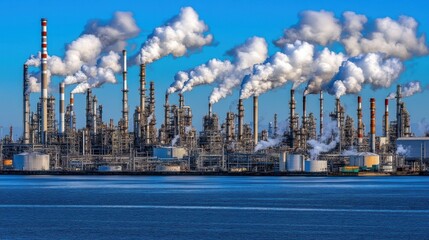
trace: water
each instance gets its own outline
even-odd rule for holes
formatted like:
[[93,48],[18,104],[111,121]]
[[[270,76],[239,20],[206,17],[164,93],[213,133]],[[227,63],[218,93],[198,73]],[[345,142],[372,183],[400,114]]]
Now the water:
[[429,239],[429,177],[240,177],[132,176],[0,176],[0,239],[178,239],[357,239]]

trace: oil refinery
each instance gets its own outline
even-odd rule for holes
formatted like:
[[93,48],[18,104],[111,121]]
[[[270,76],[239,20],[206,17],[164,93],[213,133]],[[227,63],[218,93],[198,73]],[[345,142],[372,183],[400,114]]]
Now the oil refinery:
[[[13,128],[1,143],[1,168],[3,173],[12,173],[22,171],[83,172],[150,172],[216,173],[315,174],[344,175],[362,173],[399,174],[412,174],[426,171],[429,158],[429,137],[415,137],[410,122],[411,115],[402,96],[402,87],[398,84],[394,98],[369,98],[356,95],[356,111],[346,112],[339,95],[333,103],[324,101],[325,90],[317,91],[319,112],[307,112],[307,93],[300,99],[295,97],[295,88],[291,89],[283,100],[289,107],[278,111],[287,111],[288,119],[279,119],[275,113],[266,129],[259,129],[259,107],[270,107],[260,105],[257,92],[253,94],[253,110],[245,110],[243,102],[246,97],[240,97],[235,111],[229,111],[223,117],[213,111],[213,101],[208,101],[207,113],[202,119],[202,129],[196,129],[193,122],[200,121],[201,117],[193,115],[191,106],[186,104],[184,91],[178,91],[178,103],[171,102],[169,97],[177,91],[166,92],[162,110],[156,107],[161,101],[155,98],[156,83],[146,81],[146,68],[150,61],[138,63],[140,75],[131,77],[139,80],[139,89],[128,88],[127,51],[123,49],[121,57],[122,83],[122,97],[121,118],[118,122],[103,118],[103,105],[89,86],[86,90],[86,106],[76,106],[73,92],[66,96],[66,84],[62,81],[58,86],[58,91],[49,91],[49,77],[47,19],[41,19],[40,83],[41,87],[39,102],[31,102],[30,80],[29,65],[23,64],[22,113],[24,130],[20,139],[13,139]],[[76,124],[76,109],[85,108],[85,127],[79,129]],[[135,107],[129,105],[129,92],[139,93],[139,105]],[[376,119],[376,102],[384,102],[383,119]],[[363,116],[362,102],[370,103],[369,116]],[[278,124],[282,120],[288,123],[287,129],[281,129]],[[156,119],[155,111],[163,111],[163,119]],[[245,122],[245,113],[254,118],[250,124]],[[328,118],[324,120],[324,112],[328,109],[333,109]],[[364,118],[370,119],[370,126],[364,126]],[[302,110],[296,109],[297,101],[301,101]],[[376,135],[377,128],[382,128],[382,135]],[[389,113],[390,106],[394,106],[394,115]],[[233,71],[239,71],[235,65]]]

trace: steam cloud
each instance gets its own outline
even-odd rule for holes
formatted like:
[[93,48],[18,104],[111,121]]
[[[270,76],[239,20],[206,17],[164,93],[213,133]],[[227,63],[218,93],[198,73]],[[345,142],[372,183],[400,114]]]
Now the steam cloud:
[[256,145],[254,150],[255,152],[266,149],[270,147],[273,147],[278,145],[282,142],[282,138],[280,137],[276,138],[270,138],[266,140],[268,141],[259,141],[257,145]]
[[368,54],[356,56],[348,59],[347,61],[343,62],[336,76],[329,82],[325,88],[330,94],[334,95],[338,98],[344,94],[357,93],[362,90],[363,85],[368,84],[374,89],[381,88],[381,87],[386,88],[390,87],[394,81],[398,78],[403,69],[403,65],[399,58],[385,58],[383,54],[375,53],[368,53]]
[[[80,37],[68,44],[63,58],[56,56],[48,56],[48,76],[69,76],[68,80],[64,84],[73,84],[81,81],[83,85],[95,87],[101,85],[105,82],[116,82],[116,80],[112,81],[110,77],[110,72],[116,72],[120,71],[120,65],[113,63],[107,63],[108,59],[101,59],[107,55],[110,60],[115,59],[112,55],[111,51],[121,51],[125,46],[127,40],[136,36],[140,32],[131,13],[127,12],[116,12],[111,20],[107,22],[100,20],[95,20],[89,21]],[[38,56],[31,56],[26,63],[30,66],[40,67],[40,52]],[[37,79],[37,81],[31,81],[30,88],[34,90],[41,88],[33,85],[36,84],[40,85],[40,73],[35,72],[31,75]],[[73,81],[73,77],[80,79]],[[94,71],[99,73],[94,75]],[[101,68],[96,70],[95,68]]]
[[216,103],[221,99],[231,94],[234,88],[240,85],[241,81],[246,74],[250,73],[252,66],[255,64],[263,62],[267,57],[268,50],[266,41],[262,38],[258,37],[253,37],[248,39],[242,44],[229,51],[228,54],[232,56],[232,60],[226,60],[222,61],[217,59],[213,59],[204,64],[197,67],[186,72],[182,71],[176,74],[175,81],[168,90],[168,93],[172,93],[180,90],[182,92],[192,90],[195,86],[217,82],[218,86],[212,91],[210,98],[210,103]]
[[409,148],[405,148],[403,145],[399,144],[397,147],[396,153],[397,155],[406,156],[408,155],[410,150]]
[[309,140],[306,142],[310,145],[311,149],[310,151],[309,151],[311,159],[314,160],[318,157],[320,153],[328,152],[335,148],[336,147],[338,142],[339,142],[339,132],[336,121],[332,121],[327,124],[325,124],[326,127],[319,141],[314,139]]
[[[421,84],[419,81],[413,81],[409,82],[404,85],[402,85],[402,97],[409,97],[415,94],[423,91]],[[390,99],[392,99],[396,98],[396,92],[393,92],[388,95],[389,100]]]
[[138,61],[141,63],[150,63],[170,54],[171,54],[175,57],[180,57],[193,51],[200,49],[204,46],[212,44],[213,38],[212,34],[207,34],[208,26],[201,20],[200,20],[198,15],[192,7],[186,7],[181,9],[180,14],[167,21],[162,27],[157,27],[142,46]]

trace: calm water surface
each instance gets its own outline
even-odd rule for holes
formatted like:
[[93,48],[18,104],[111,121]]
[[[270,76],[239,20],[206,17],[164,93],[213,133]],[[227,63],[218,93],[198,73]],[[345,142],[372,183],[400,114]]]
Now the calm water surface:
[[238,177],[132,176],[0,176],[0,239],[201,239],[429,239],[429,177],[289,177]]

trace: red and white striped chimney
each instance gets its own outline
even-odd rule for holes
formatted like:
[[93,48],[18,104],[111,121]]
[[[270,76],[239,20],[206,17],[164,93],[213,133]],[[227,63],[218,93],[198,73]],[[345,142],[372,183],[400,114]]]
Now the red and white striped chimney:
[[41,97],[42,105],[41,103],[42,117],[42,121],[41,138],[42,144],[46,144],[47,140],[47,130],[48,126],[47,121],[47,108],[48,88],[48,84],[47,61],[47,55],[48,57],[47,48],[47,19],[43,18],[41,20],[42,33],[41,31],[41,43],[42,41],[41,48],[42,51],[41,56]]
[[374,153],[375,153],[375,139],[376,129],[376,125],[375,120],[376,122],[375,115],[375,98],[371,98],[370,101],[370,114],[371,118],[370,125],[370,151]]
[[65,129],[65,96],[64,89],[65,91],[65,86],[64,82],[61,82],[59,86],[60,96],[60,107],[59,105],[60,111],[59,129],[59,133],[62,134],[64,133]]

